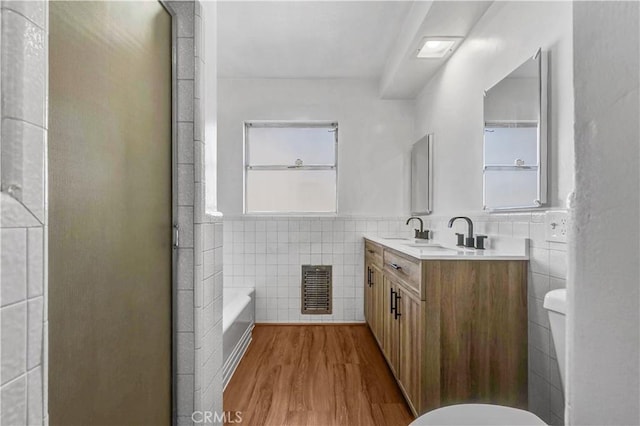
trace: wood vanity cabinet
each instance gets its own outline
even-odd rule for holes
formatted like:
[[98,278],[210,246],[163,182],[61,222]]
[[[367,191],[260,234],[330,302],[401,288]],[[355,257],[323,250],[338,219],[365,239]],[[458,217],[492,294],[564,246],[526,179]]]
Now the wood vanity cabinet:
[[420,374],[423,349],[423,345],[421,342],[421,334],[424,327],[423,322],[425,318],[421,301],[411,292],[400,290],[400,300],[397,308],[399,316],[399,334],[398,338],[399,364],[398,379],[401,384],[403,390],[409,401],[417,401],[413,404],[415,412],[418,408],[416,405],[420,399],[422,379]]
[[396,283],[383,276],[385,300],[386,302],[381,317],[383,325],[382,330],[382,349],[384,354],[393,373],[397,377],[399,370],[399,348],[398,344],[399,328],[399,322],[396,320],[394,306],[396,293],[399,289]]
[[365,289],[364,293],[365,303],[365,318],[379,345],[382,345],[383,313],[383,309],[382,305],[385,300],[384,296],[382,268],[382,247],[368,242],[365,246]]
[[365,239],[365,317],[412,411],[416,416],[439,407],[459,403],[491,403],[527,409],[527,260],[419,260]]

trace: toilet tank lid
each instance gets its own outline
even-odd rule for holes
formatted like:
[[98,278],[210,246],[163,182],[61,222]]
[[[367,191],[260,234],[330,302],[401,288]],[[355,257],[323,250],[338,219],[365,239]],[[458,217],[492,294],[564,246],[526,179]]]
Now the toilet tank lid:
[[558,289],[550,291],[546,294],[543,305],[545,309],[566,315],[566,289]]

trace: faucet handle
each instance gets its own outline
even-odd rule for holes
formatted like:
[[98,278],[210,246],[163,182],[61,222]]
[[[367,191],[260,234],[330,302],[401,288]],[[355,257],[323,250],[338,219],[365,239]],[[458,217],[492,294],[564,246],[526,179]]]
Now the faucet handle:
[[460,233],[455,233],[455,234],[457,237],[457,246],[464,246],[464,234]]
[[464,246],[468,248],[475,248],[475,240],[473,236],[471,237],[469,237],[465,238],[465,242]]
[[417,239],[429,239],[429,230],[420,231],[419,229],[415,229],[414,237]]
[[477,235],[476,238],[476,244],[475,248],[478,249],[483,250],[485,249],[485,245],[484,241],[488,238],[486,235]]

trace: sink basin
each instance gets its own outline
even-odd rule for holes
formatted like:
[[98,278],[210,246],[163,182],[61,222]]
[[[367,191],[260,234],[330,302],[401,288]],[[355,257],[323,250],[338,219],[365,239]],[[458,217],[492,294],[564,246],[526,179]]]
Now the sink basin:
[[418,245],[413,247],[419,248],[422,251],[432,251],[437,252],[435,251],[442,252],[450,251],[452,252],[457,251],[452,249],[439,246],[423,246]]
[[463,252],[473,251],[472,249],[462,248],[448,248],[436,243],[421,242],[417,243],[403,244],[406,246],[414,249],[418,249],[422,255],[438,254],[449,255],[460,254]]
[[399,237],[381,237],[385,240],[403,241],[407,241],[411,240],[409,238]]
[[407,246],[414,248],[445,248],[440,245],[440,244],[432,242],[424,241],[426,242],[416,242],[405,244]]
[[447,248],[437,245],[428,246],[420,245],[412,246],[418,249],[422,255],[431,255],[429,254],[438,255],[450,255],[459,254],[458,250]]

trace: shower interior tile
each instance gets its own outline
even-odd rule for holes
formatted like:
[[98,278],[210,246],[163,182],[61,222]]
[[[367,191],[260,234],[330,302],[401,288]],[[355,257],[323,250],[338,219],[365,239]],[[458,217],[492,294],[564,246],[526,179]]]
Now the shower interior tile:
[[23,376],[2,387],[0,392],[1,414],[0,423],[4,425],[22,425],[27,424],[27,420],[26,416],[27,412],[27,408],[26,404],[27,398],[27,376]]
[[1,239],[1,250],[3,254],[1,262],[1,267],[0,274],[2,285],[0,291],[0,298],[3,306],[19,302],[26,299],[27,289],[27,229],[13,228],[11,229],[0,229]]
[[[45,127],[46,83],[45,74],[41,71],[46,68],[46,45],[47,39],[44,30],[31,22],[21,15],[9,10],[4,10],[2,14],[2,22],[3,44],[1,64],[2,68],[3,108],[3,116],[23,120],[41,127]],[[14,44],[4,42],[5,38],[15,40]]]
[[42,360],[43,325],[43,297],[38,297],[28,301],[27,306],[28,315],[27,320],[28,331],[27,352],[27,370],[31,369],[41,364]]
[[42,368],[38,367],[30,371],[27,375],[27,425],[37,425],[42,424],[43,416],[43,406],[42,402],[43,398]]
[[0,311],[1,319],[1,331],[0,335],[1,347],[1,357],[0,370],[1,384],[3,385],[25,373],[26,369],[27,339],[27,303],[19,303],[7,307],[3,307]]
[[43,228],[29,228],[28,233],[28,297],[32,298],[43,294],[44,266],[44,247]]

